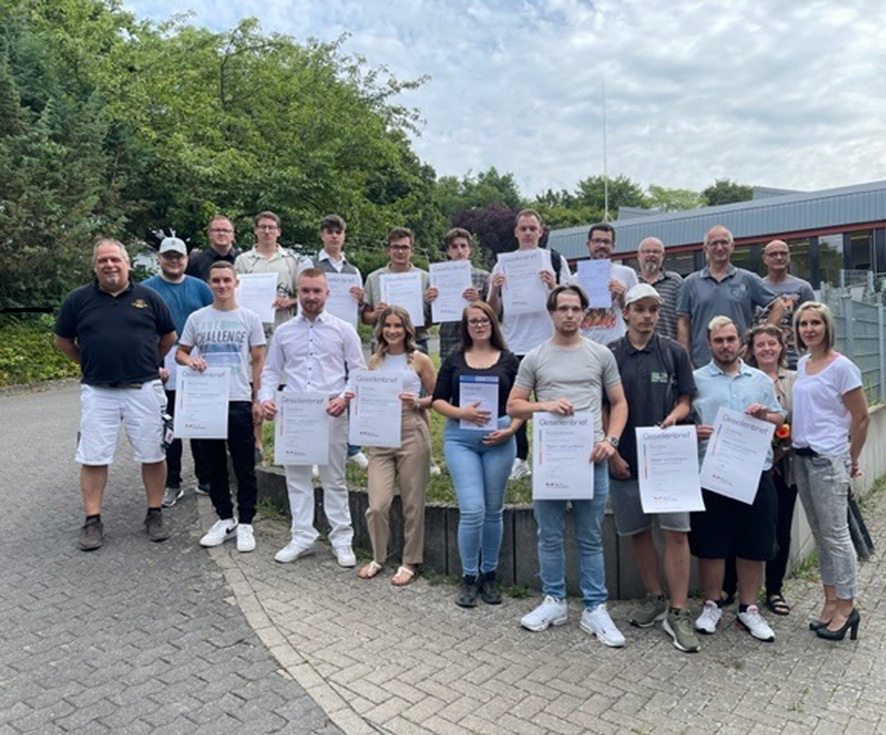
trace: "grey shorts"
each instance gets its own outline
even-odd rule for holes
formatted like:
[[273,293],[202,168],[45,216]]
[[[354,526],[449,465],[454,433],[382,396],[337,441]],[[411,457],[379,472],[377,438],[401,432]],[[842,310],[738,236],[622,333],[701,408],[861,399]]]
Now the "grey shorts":
[[610,477],[610,498],[615,518],[617,532],[619,536],[631,536],[650,529],[654,518],[658,519],[659,527],[664,530],[679,532],[690,532],[690,512],[651,514],[647,514],[643,512],[640,496],[638,479],[620,480]]

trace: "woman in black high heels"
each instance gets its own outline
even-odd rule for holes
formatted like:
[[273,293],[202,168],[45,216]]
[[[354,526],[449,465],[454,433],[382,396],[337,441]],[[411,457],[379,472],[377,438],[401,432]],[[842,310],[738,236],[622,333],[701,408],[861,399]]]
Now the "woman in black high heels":
[[816,544],[825,600],[820,616],[809,624],[820,638],[841,641],[849,630],[851,639],[856,639],[860,616],[853,603],[857,593],[855,550],[849,533],[847,511],[850,478],[859,475],[858,460],[867,435],[868,412],[859,369],[853,362],[833,349],[835,337],[833,316],[827,306],[816,302],[806,302],[796,310],[794,320],[797,345],[809,351],[798,362],[796,379],[793,389],[793,422],[792,431],[795,460],[794,470],[799,492]]

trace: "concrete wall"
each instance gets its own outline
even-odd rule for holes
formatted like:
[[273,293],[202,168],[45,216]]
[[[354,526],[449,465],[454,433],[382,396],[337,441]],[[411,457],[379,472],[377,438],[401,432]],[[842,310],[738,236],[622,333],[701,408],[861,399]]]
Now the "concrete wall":
[[[507,506],[504,513],[504,533],[499,566],[499,578],[504,585],[516,584],[538,589],[540,585],[536,548],[536,527],[531,506]],[[461,572],[456,539],[458,508],[453,505],[432,503],[427,506],[425,528],[425,566],[440,574],[458,576]],[[604,549],[606,561],[606,582],[611,598],[628,599],[642,596],[643,590],[633,558],[629,539],[619,539],[611,512],[607,512],[603,525]],[[886,474],[886,410],[882,405],[871,409],[871,422],[867,442],[860,462],[864,475],[854,483],[854,491],[859,498],[868,492],[876,479]],[[259,497],[266,497],[284,511],[288,510],[287,494],[282,469],[274,467],[263,467],[258,470]],[[815,546],[798,500],[793,523],[790,567],[794,566],[808,556]],[[367,495],[364,489],[351,489],[350,503],[355,529],[355,546],[369,551],[370,543],[364,517],[367,506]],[[403,521],[399,497],[395,497],[391,512],[390,559],[397,559],[403,543]],[[571,520],[567,519],[566,556],[567,586],[571,594],[578,594],[575,552]],[[322,491],[318,488],[315,495],[318,527],[324,532],[329,531],[323,512]],[[697,572],[694,559],[691,587],[698,590]]]

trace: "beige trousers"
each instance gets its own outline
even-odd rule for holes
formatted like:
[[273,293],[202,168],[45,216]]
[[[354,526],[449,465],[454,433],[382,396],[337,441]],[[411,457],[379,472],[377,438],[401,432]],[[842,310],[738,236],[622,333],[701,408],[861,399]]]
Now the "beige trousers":
[[402,564],[421,564],[423,559],[425,498],[430,466],[430,439],[428,426],[424,413],[405,407],[402,413],[401,446],[397,448],[372,447],[369,456],[368,479],[368,506],[366,517],[375,562],[382,564],[386,561],[390,531],[390,509],[394,494],[395,478],[399,484],[404,520],[404,546],[402,556]]

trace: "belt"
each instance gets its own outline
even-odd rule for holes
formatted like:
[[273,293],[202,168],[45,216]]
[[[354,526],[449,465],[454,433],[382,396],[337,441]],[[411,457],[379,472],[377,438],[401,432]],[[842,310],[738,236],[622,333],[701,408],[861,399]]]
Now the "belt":
[[797,456],[812,457],[816,457],[821,456],[810,447],[795,447],[794,451]]

